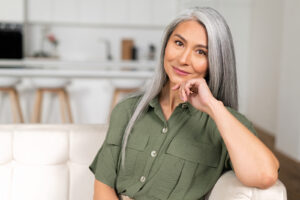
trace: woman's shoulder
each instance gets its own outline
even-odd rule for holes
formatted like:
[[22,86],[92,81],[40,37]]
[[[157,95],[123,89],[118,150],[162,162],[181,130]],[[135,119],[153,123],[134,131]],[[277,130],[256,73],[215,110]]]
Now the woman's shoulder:
[[249,129],[256,134],[256,133],[253,126],[252,122],[243,114],[236,110],[230,107],[226,107],[229,112],[236,118],[244,125]]
[[142,96],[143,95],[137,95],[133,96],[125,98],[122,100],[114,107],[113,112],[127,112],[125,113],[131,112],[129,113],[133,112],[133,111],[137,105],[139,101]]
[[110,116],[110,120],[108,132],[107,137],[107,143],[110,144],[121,145],[122,140],[124,132],[130,119],[135,107],[138,102],[140,98],[140,96],[135,96],[133,97],[129,97],[123,100],[116,105],[112,111]]
[[247,122],[245,121],[249,122],[249,121],[245,115],[234,109],[230,107],[226,106],[226,109],[233,115],[238,119],[241,121],[244,121]]

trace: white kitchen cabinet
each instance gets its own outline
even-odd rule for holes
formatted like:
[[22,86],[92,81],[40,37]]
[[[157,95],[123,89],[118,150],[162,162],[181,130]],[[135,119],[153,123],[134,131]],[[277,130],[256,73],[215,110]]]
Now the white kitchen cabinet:
[[105,23],[110,24],[128,24],[129,18],[129,12],[128,14],[129,8],[129,0],[105,0],[106,9],[105,10]]
[[129,21],[127,21],[131,24],[144,24],[148,25],[151,24],[152,18],[151,20],[153,8],[153,4],[152,0],[127,0],[129,7],[128,12],[127,12],[129,16]]
[[38,22],[60,23],[83,24],[91,24],[125,26],[139,25],[144,26],[161,25],[165,25],[176,16],[178,4],[178,0],[166,0],[162,1],[156,0],[28,0],[28,16],[29,22],[40,23]]
[[162,25],[164,26],[168,24],[175,18],[177,14],[178,4],[178,0],[163,0],[165,1],[157,0],[152,0],[151,3],[153,4],[152,9],[153,9],[151,14],[152,20],[152,24],[157,25]]
[[51,22],[53,19],[53,1],[51,0],[28,0],[28,20],[31,22]]
[[79,0],[28,0],[28,18],[29,22],[41,22],[54,23],[52,22],[59,23],[78,23],[79,19],[79,9],[80,3],[79,5]]
[[24,19],[24,0],[0,0],[0,22],[13,22],[22,23]]
[[79,21],[82,23],[105,23],[106,0],[79,0]]
[[78,23],[79,19],[79,6],[80,1],[78,0],[52,0],[54,5],[53,6],[53,21],[56,22],[62,22],[67,23],[69,22],[74,23]]

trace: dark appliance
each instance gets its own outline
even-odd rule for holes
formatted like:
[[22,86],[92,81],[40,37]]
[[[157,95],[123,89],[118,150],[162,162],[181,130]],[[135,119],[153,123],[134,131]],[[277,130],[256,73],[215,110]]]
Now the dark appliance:
[[5,23],[0,23],[0,59],[22,59],[23,57],[23,39],[22,26],[21,24]]

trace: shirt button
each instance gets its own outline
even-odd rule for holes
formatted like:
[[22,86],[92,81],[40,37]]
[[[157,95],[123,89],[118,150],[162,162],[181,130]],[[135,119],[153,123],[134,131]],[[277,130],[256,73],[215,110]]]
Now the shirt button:
[[167,133],[168,129],[169,128],[165,127],[162,129],[162,133]]
[[156,157],[157,153],[156,151],[152,151],[151,154],[152,157]]
[[182,108],[184,109],[187,108],[187,104],[183,103],[185,104],[182,104]]
[[140,182],[144,183],[146,179],[145,175],[144,177],[143,175],[140,179]]

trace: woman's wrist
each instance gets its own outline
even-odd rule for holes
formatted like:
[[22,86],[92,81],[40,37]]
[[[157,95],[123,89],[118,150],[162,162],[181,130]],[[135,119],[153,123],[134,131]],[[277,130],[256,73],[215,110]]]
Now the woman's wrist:
[[214,99],[210,101],[208,105],[208,115],[213,119],[215,119],[215,115],[216,117],[221,110],[222,112],[223,107],[224,109],[225,107],[222,101],[216,100],[218,99]]

